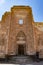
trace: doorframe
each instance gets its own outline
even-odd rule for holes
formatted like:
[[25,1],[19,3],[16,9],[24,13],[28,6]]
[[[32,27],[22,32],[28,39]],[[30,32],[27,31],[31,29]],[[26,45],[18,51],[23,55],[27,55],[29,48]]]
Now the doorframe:
[[26,44],[17,44],[17,56],[18,54],[18,46],[20,45],[24,45],[24,55],[26,55]]

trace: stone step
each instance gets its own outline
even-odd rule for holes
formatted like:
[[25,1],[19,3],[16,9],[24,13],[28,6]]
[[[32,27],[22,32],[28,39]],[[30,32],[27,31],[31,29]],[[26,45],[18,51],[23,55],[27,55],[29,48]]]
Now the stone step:
[[21,59],[25,59],[29,57],[22,56],[18,56],[16,57],[11,57],[13,58],[17,59],[15,58]]
[[32,60],[30,56],[13,56],[12,59],[11,57],[9,62],[14,63],[27,63],[32,62]]

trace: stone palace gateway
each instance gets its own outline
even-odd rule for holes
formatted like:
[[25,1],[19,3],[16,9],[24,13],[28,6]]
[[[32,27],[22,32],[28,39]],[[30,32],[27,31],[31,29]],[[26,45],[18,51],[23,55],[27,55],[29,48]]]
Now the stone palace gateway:
[[5,12],[3,16],[2,15],[2,19],[0,23],[0,58],[2,58],[6,56],[7,55],[36,55],[38,51],[39,57],[39,58],[43,58],[43,23],[34,22],[33,16],[32,13],[32,8],[28,6],[15,6],[13,7],[12,7],[10,12]]

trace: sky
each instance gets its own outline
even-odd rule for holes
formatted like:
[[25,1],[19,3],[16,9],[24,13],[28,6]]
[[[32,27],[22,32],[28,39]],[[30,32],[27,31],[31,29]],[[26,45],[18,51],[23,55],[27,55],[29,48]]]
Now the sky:
[[6,11],[10,11],[11,7],[12,7],[16,5],[16,6],[21,5],[21,6],[25,5],[23,6],[28,6],[32,7],[32,11],[34,20],[36,22],[43,22],[43,0],[0,0],[0,21],[2,17],[2,16]]

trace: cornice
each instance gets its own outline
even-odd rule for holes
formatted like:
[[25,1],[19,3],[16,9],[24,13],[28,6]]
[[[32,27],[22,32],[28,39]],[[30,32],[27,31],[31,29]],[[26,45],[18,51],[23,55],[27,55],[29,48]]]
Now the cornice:
[[30,11],[28,10],[32,11],[32,8],[29,6],[14,6],[10,8],[12,9],[11,10],[12,12],[16,10],[23,10]]
[[2,16],[2,20],[0,21],[4,22],[7,16],[10,15],[10,12],[5,12]]

